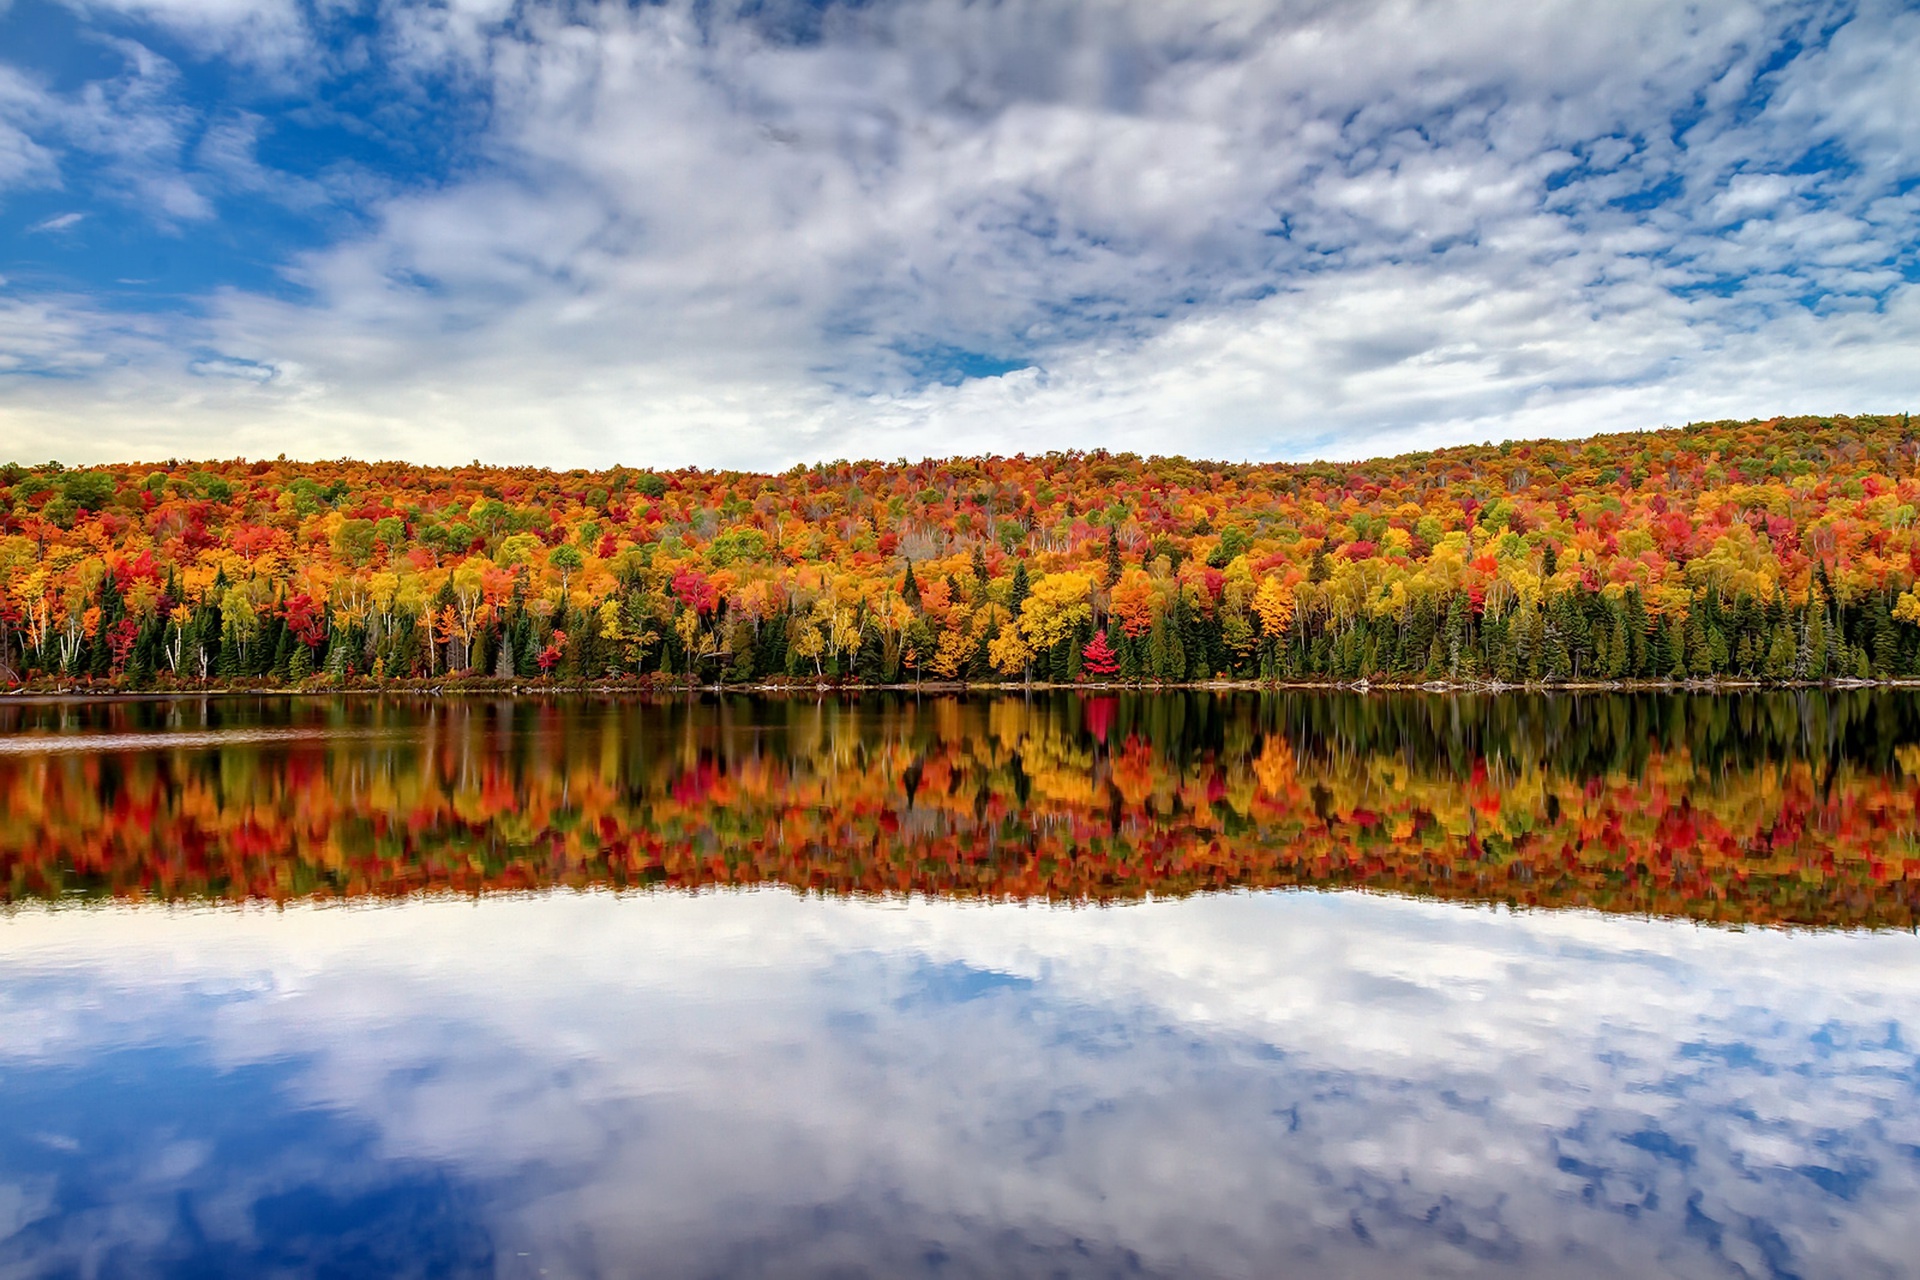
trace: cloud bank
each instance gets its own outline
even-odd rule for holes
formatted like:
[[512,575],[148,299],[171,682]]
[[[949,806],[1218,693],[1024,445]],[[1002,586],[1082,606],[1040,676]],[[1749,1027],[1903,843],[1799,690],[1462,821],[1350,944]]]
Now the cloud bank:
[[16,264],[0,292],[0,404],[13,454],[109,457],[239,453],[775,467],[806,459],[1103,446],[1235,458],[1349,457],[1445,442],[1642,427],[1706,417],[1907,408],[1920,336],[1920,90],[1904,67],[1920,44],[1920,14],[1894,4],[1543,4],[1505,11],[1461,2],[1149,4],[1114,0],[894,3],[329,5],[15,0],[0,26],[46,34],[0,61],[0,241]]

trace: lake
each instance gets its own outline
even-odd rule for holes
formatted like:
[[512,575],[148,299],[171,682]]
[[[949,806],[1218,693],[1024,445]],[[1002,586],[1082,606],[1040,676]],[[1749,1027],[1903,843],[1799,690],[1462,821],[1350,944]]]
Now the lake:
[[1709,695],[1176,694],[634,699],[235,698],[0,702],[0,1276],[1907,1276],[1920,1244],[1920,693],[1817,690]]

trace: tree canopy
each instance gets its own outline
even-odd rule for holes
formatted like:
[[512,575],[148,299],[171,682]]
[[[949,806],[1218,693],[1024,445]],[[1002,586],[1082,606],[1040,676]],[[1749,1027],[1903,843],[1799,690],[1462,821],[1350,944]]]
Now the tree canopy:
[[[0,681],[89,680],[134,686],[482,676],[565,679],[1134,680],[1373,677],[1535,680],[1741,676],[1776,680],[1920,673],[1919,439],[1902,416],[1699,423],[1682,429],[1444,449],[1350,464],[1234,464],[1097,452],[899,462],[834,462],[779,473],[594,471],[272,460],[0,469]],[[1099,633],[1102,671],[1086,672],[1085,649]]]

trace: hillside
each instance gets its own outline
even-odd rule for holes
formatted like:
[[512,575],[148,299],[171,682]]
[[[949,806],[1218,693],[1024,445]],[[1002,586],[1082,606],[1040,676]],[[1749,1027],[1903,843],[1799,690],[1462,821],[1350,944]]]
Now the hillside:
[[573,681],[639,677],[742,682],[788,677],[899,681],[1445,678],[1515,681],[1736,676],[1778,680],[1920,674],[1919,439],[1903,416],[1701,423],[1683,429],[1449,449],[1352,464],[1223,464],[1099,452],[885,464],[837,462],[779,473],[584,471],[287,461],[0,467],[0,680],[156,686],[490,676]]

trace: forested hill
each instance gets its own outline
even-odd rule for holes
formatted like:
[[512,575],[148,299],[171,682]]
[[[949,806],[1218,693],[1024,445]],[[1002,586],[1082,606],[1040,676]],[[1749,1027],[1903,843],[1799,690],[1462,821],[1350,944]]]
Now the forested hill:
[[1403,677],[1518,681],[1733,676],[1785,680],[1920,674],[1920,439],[1903,416],[1701,423],[1683,429],[1441,450],[1353,464],[1223,464],[1100,452],[883,464],[837,462],[777,474],[418,467],[397,463],[260,461],[0,468],[0,680],[135,686],[491,676],[576,681],[659,675],[713,681],[838,677],[870,681]]

